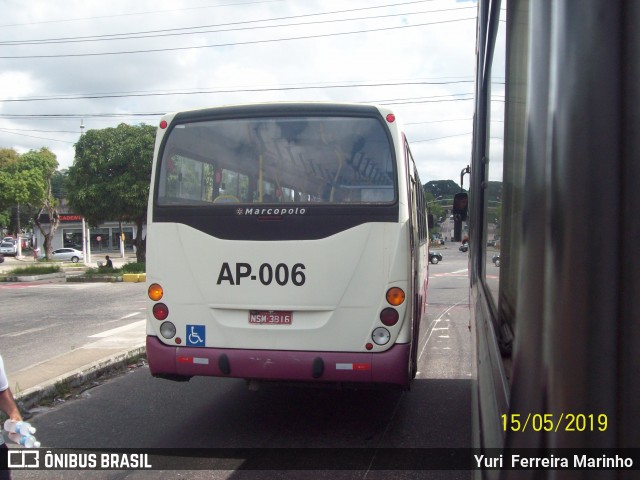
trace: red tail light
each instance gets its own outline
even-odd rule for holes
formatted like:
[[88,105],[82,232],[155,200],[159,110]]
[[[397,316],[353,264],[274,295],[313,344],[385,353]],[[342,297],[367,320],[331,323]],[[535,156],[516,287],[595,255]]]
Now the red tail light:
[[387,326],[393,326],[398,322],[399,318],[399,313],[395,309],[391,308],[385,308],[380,314],[380,319],[383,324]]
[[152,311],[155,318],[159,320],[164,320],[168,317],[169,313],[169,309],[168,308],[165,304],[161,303],[156,303],[153,307]]

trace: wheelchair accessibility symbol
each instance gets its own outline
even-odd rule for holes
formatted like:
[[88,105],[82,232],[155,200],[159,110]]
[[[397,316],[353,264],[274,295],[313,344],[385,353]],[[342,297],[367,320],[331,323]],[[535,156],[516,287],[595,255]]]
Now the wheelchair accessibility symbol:
[[204,347],[206,338],[206,330],[204,325],[187,325],[187,335],[186,346],[199,346]]

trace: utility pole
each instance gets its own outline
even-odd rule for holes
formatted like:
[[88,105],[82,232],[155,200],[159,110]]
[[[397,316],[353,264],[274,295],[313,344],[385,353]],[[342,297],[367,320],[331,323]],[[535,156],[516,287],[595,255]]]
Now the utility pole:
[[[85,265],[89,266],[91,259],[90,236],[90,230],[88,224],[87,225],[83,216],[82,219],[82,246],[84,261]],[[83,119],[81,119],[80,130],[80,136],[82,137],[84,132],[84,128]]]

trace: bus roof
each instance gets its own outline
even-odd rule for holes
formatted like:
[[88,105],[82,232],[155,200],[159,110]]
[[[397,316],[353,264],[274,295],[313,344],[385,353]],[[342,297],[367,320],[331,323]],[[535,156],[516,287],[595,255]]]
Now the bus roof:
[[227,105],[173,112],[165,115],[172,116],[178,119],[182,117],[188,117],[192,119],[200,117],[205,118],[221,118],[270,115],[299,115],[305,113],[316,115],[351,114],[369,116],[391,111],[388,108],[372,104],[343,103],[333,102],[266,102],[262,103]]

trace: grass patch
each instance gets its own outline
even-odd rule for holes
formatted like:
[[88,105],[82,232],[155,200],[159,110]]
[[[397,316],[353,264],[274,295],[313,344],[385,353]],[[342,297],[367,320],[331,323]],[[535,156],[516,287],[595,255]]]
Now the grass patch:
[[56,273],[61,271],[61,267],[58,265],[32,265],[34,266],[23,267],[12,269],[8,274],[17,275],[40,275],[45,274]]
[[122,273],[145,273],[146,271],[146,266],[145,262],[129,262],[131,263],[124,264],[122,268],[121,269]]
[[86,276],[105,275],[121,275],[125,273],[145,273],[145,263],[132,262],[125,264],[120,268],[112,268],[104,267],[92,268],[88,268],[85,273]]
[[88,276],[103,275],[116,275],[120,273],[120,269],[114,268],[98,267],[100,268],[87,268],[84,274],[84,275]]
[[55,383],[53,392],[53,396],[59,398],[63,398],[68,397],[71,393],[73,388],[71,380],[67,379],[63,380]]
[[[86,391],[98,386],[113,378],[146,365],[146,351],[130,357],[111,365],[99,369],[86,375],[67,378],[55,383],[52,389],[45,395],[34,400],[22,399],[18,400],[19,405],[25,414],[24,417],[27,421],[32,415],[27,411],[35,406],[49,407],[53,407],[67,401],[83,398]],[[1,419],[4,412],[0,412]]]

